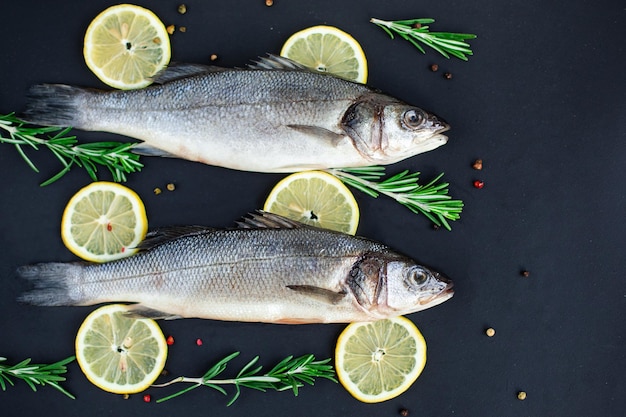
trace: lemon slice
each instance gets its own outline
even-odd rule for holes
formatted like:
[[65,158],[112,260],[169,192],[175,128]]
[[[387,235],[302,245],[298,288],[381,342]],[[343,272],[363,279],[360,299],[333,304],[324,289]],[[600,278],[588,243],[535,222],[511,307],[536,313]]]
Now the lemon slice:
[[349,189],[338,179],[332,175],[321,171],[305,171],[289,175],[278,183],[271,191],[264,205],[264,210],[310,225],[355,235],[358,226],[359,212],[357,203]]
[[84,40],[84,57],[87,65],[95,74],[98,78],[111,87],[122,89],[135,89],[145,87],[151,83],[151,77],[163,69],[169,62],[171,54],[169,36],[164,25],[154,13],[144,8],[129,4],[120,4],[109,8],[100,13],[91,23],[86,32]]
[[93,183],[79,190],[69,201],[64,211],[61,224],[61,235],[64,243],[69,250],[83,259],[94,262],[105,262],[121,258],[136,253],[135,247],[144,239],[147,229],[147,219],[144,204],[135,192],[120,184],[102,181]]
[[346,390],[358,400],[368,403],[382,402],[396,397],[404,392],[412,385],[424,368],[426,361],[426,343],[418,329],[409,319],[401,317],[365,323],[353,323],[347,326],[338,339],[335,355],[335,365],[338,378]]
[[148,388],[162,372],[167,356],[167,346],[165,338],[158,324],[152,319],[127,317],[127,305],[113,304],[98,308],[87,317],[79,328],[76,339],[76,355],[79,366],[91,383],[106,391],[119,394],[130,394],[140,392]]
[[309,68],[328,73],[353,81],[366,84],[368,74],[367,67],[367,61],[363,50],[360,45],[352,36],[337,28],[329,26],[314,26],[295,33],[284,44],[280,54]]

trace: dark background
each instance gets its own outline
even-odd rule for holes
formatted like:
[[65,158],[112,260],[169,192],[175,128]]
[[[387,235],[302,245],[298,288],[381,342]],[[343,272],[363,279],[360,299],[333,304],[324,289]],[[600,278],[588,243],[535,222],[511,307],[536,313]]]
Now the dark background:
[[[241,66],[265,52],[277,52],[290,34],[309,26],[328,23],[351,33],[362,45],[369,60],[370,84],[438,114],[451,123],[450,141],[443,147],[387,168],[390,174],[405,169],[422,172],[422,182],[444,171],[453,197],[466,202],[461,220],[452,224],[453,231],[433,230],[427,220],[384,198],[373,199],[355,191],[363,215],[358,234],[381,241],[449,275],[456,283],[456,297],[440,306],[409,316],[421,329],[428,343],[428,362],[422,375],[404,396],[376,405],[360,404],[341,387],[326,380],[302,389],[298,397],[285,393],[245,391],[235,405],[226,409],[226,398],[207,387],[163,404],[144,403],[140,394],[126,400],[92,386],[73,362],[63,386],[78,397],[74,402],[48,386],[34,394],[22,381],[0,393],[2,416],[31,415],[203,415],[394,416],[404,407],[414,416],[622,416],[626,407],[626,372],[624,250],[626,195],[624,164],[626,156],[625,67],[626,4],[617,0],[556,2],[538,1],[278,1],[270,8],[262,1],[186,1],[188,13],[177,14],[178,1],[140,1],[167,23],[188,28],[172,35],[173,61],[207,63],[214,52],[221,66]],[[15,300],[26,286],[14,277],[17,266],[34,262],[75,260],[60,240],[60,220],[65,204],[74,193],[91,180],[78,168],[56,183],[42,189],[38,185],[61,168],[48,151],[28,152],[42,172],[33,173],[10,144],[0,147],[1,196],[0,201],[0,354],[13,364],[29,356],[37,362],[52,362],[74,354],[73,340],[79,324],[93,308],[39,308],[19,305]],[[24,0],[1,3],[0,114],[23,110],[28,86],[42,82],[56,82],[104,88],[82,61],[82,38],[89,21],[113,1],[59,2]],[[127,184],[144,199],[151,227],[178,224],[203,224],[225,228],[247,212],[260,207],[271,187],[284,176],[233,171],[179,160],[144,158],[144,171],[130,176]],[[165,334],[175,336],[166,367],[173,375],[197,376],[232,350],[243,352],[229,369],[233,373],[256,354],[269,366],[287,355],[315,354],[319,358],[331,357],[342,325],[285,326],[192,320],[160,322]],[[382,30],[367,22],[371,16],[389,20],[422,17],[436,18],[433,30],[477,33],[479,38],[471,42],[475,55],[467,62],[443,58],[430,49],[424,56],[403,40],[390,40]],[[75,131],[81,141],[127,139],[112,135]],[[151,191],[173,181],[177,190],[156,195]],[[470,168],[476,157],[485,160],[482,172]],[[150,388],[153,399],[172,391]],[[475,178],[486,182],[483,190],[472,188]],[[529,393],[525,402],[515,398],[520,389]],[[486,327],[497,329],[492,339],[483,334]],[[428,70],[431,63],[440,65],[437,74]],[[453,80],[443,79],[443,72],[452,72]],[[204,346],[195,346],[196,337],[204,339]]]

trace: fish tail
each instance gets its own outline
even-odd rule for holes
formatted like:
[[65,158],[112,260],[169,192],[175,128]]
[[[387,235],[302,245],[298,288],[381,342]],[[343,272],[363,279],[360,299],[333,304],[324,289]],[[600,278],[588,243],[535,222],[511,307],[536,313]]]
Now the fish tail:
[[81,305],[85,300],[81,299],[76,283],[82,269],[80,265],[71,263],[42,263],[40,264],[24,266],[18,268],[17,273],[19,277],[32,283],[33,287],[30,291],[24,293],[18,297],[18,301],[29,304],[43,306],[58,306]]
[[87,90],[82,88],[59,84],[39,84],[31,87],[28,94],[27,99],[26,109],[21,118],[25,121],[34,124],[48,126],[70,126],[80,128],[80,97],[87,93]]

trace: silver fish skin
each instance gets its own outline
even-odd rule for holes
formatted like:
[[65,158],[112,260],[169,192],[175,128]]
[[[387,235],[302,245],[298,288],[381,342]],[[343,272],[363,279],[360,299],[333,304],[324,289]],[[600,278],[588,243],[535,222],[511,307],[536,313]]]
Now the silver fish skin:
[[303,225],[276,215],[260,212],[245,219],[238,228],[221,230],[201,227],[185,227],[151,232],[141,246],[145,249],[130,257],[104,264],[68,263],[45,263],[20,267],[17,275],[34,283],[34,288],[22,295],[19,301],[42,306],[71,305],[89,305],[111,302],[133,302],[131,307],[136,315],[157,318],[181,318],[190,317],[220,320],[293,324],[370,321],[416,312],[444,302],[453,295],[452,284],[448,279],[379,243],[366,239]]
[[303,170],[391,164],[445,144],[448,138],[443,134],[450,126],[433,114],[389,96],[367,86],[307,69],[285,58],[270,55],[249,69],[231,69],[190,64],[173,65],[156,78],[153,86],[133,91],[104,91],[54,84],[32,86],[23,119],[35,124],[55,126],[71,126],[84,130],[112,132],[145,141],[135,151],[147,155],[176,157],[239,170],[262,172],[294,172]]

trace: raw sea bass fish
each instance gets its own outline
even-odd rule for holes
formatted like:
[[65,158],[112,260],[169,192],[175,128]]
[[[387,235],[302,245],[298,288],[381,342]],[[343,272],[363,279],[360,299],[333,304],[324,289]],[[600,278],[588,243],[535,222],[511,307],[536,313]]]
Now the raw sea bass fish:
[[163,72],[149,88],[131,91],[101,91],[61,85],[44,84],[31,87],[29,101],[23,119],[35,124],[57,126],[71,126],[85,130],[113,132],[145,141],[134,150],[141,154],[176,157],[239,170],[263,172],[291,172],[313,169],[338,168],[390,164],[443,145],[448,141],[442,133],[449,129],[448,124],[432,114],[379,92],[367,86],[309,70],[285,58],[268,56],[249,69],[230,69],[198,65],[174,65]]
[[452,283],[447,279],[383,245],[366,239],[304,225],[277,215],[259,212],[243,220],[237,228],[224,230],[190,227],[164,229],[151,232],[142,245],[143,250],[130,257],[104,264],[70,263],[45,263],[18,268],[18,275],[33,282],[34,288],[22,295],[20,301],[43,306],[71,305],[89,305],[107,302],[135,302],[131,307],[137,315],[156,318],[176,318],[191,317],[224,320],[294,324],[369,321],[411,313],[437,305],[453,296]]

